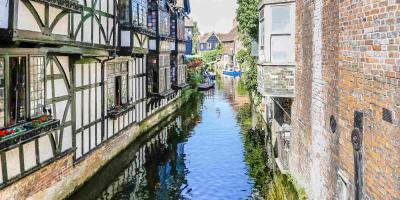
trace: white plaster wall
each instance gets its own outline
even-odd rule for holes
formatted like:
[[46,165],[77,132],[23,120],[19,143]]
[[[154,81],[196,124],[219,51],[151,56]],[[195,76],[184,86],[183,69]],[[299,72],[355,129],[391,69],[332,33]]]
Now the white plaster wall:
[[6,152],[7,171],[8,177],[9,179],[18,175],[21,173],[20,170],[19,149],[17,148],[15,148]]
[[121,31],[121,46],[125,47],[129,47],[130,45],[131,38],[131,34],[130,31]]
[[61,148],[62,151],[66,151],[68,149],[72,147],[72,127],[71,126],[64,128],[64,129],[62,141],[63,142]]
[[39,139],[39,153],[40,163],[42,163],[53,157],[52,149],[51,146],[49,136],[48,137],[47,135],[40,138]]
[[57,79],[55,80],[54,81],[55,93],[55,97],[58,97],[68,95],[68,91],[66,85],[65,87],[65,83],[63,79]]
[[0,0],[0,28],[8,28],[9,12],[9,0]]
[[33,141],[28,143],[27,143],[23,145],[24,159],[24,164],[25,170],[28,170],[36,166],[36,161],[35,146],[35,142]]
[[[65,16],[61,18],[59,22],[57,23],[52,32],[54,34],[64,35],[68,35],[68,16],[70,15],[65,15]],[[49,20],[51,25],[52,21],[53,23],[53,19],[62,11],[59,9],[55,9],[57,8],[50,7],[50,15],[49,13],[50,20]]]
[[80,158],[82,155],[82,133],[80,132],[81,133],[77,133],[76,136],[76,148],[77,148],[75,152],[76,152],[76,158]]
[[[38,32],[41,32],[39,25],[38,25],[28,8],[21,2],[19,2],[18,11],[18,19],[25,19],[23,20],[18,20],[17,24],[17,28],[21,30],[26,30]],[[42,8],[43,10],[45,9],[43,8]],[[40,12],[40,11],[41,10],[37,11]]]

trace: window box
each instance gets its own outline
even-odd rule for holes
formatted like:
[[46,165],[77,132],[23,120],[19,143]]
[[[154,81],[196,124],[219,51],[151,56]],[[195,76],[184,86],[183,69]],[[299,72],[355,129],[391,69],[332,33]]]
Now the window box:
[[60,120],[43,117],[41,117],[34,120],[8,128],[0,130],[0,149],[3,149],[21,142],[25,141],[38,135],[55,129],[59,127],[60,125]]
[[190,85],[186,83],[182,83],[180,84],[173,84],[172,87],[174,90],[180,90],[188,87]]
[[113,109],[108,112],[108,117],[114,120],[115,119],[116,119],[121,116],[134,109],[135,109],[135,104],[126,104],[128,105],[124,105],[120,107],[118,107]]

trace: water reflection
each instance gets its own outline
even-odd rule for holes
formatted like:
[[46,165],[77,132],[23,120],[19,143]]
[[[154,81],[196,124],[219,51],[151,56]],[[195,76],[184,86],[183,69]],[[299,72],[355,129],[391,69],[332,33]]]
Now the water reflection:
[[218,200],[229,199],[251,199],[253,194],[254,180],[248,175],[249,170],[245,160],[245,152],[240,125],[237,119],[236,107],[246,102],[243,95],[238,94],[235,90],[240,80],[222,79],[225,90],[216,89],[204,93],[204,98],[197,97],[179,111],[177,116],[165,124],[163,129],[149,133],[139,139],[110,163],[82,188],[73,195],[70,199],[205,199],[209,200],[214,199]]

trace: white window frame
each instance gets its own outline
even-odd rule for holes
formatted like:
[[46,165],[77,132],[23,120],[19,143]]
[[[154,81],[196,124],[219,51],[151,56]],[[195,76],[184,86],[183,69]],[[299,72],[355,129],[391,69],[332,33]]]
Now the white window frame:
[[[260,32],[260,40],[263,39],[264,43],[264,48],[262,51],[261,46],[262,46],[260,43],[260,53],[262,53],[266,62],[273,64],[284,64],[293,65],[295,62],[295,2],[284,2],[286,3],[272,4],[268,4],[263,7],[264,13],[264,18],[265,34],[261,35],[261,29]],[[279,32],[272,33],[272,7],[276,6],[290,6],[290,27],[287,32],[283,32],[277,33]],[[290,39],[290,48],[288,54],[288,59],[283,62],[273,62],[272,55],[272,44],[271,40],[273,36],[281,36],[284,35],[288,35]],[[262,22],[260,17],[260,24]]]

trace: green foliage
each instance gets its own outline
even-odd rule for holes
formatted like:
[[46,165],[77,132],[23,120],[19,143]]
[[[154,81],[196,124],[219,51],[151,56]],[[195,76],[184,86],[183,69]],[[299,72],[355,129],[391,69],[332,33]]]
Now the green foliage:
[[197,88],[200,83],[203,82],[203,76],[202,76],[200,71],[196,70],[188,70],[188,82],[192,89],[193,89]]
[[258,38],[258,30],[259,10],[258,8],[259,4],[259,0],[237,0],[238,6],[236,19],[238,23],[239,33],[240,38],[246,48],[250,46],[251,46],[251,41]]
[[203,63],[208,63],[214,61],[215,61],[220,58],[224,51],[224,49],[223,44],[220,43],[214,50],[206,51],[202,54],[202,57]]
[[244,48],[237,53],[237,58],[239,63],[244,66],[248,69],[243,77],[246,82],[246,87],[250,94],[254,95],[258,95],[257,88],[257,71],[256,67],[258,58],[251,56],[251,44],[253,40],[257,40],[258,36],[258,28],[259,12],[258,8],[259,4],[259,0],[237,0],[238,6],[236,19],[238,20],[239,36],[240,40],[243,42]]
[[200,33],[197,22],[194,22],[194,26],[192,32],[192,43],[193,41],[192,52],[195,54],[197,54],[197,44],[199,43],[200,37]]
[[245,152],[245,159],[249,167],[249,175],[254,178],[256,188],[260,191],[260,195],[265,199],[272,200],[306,200],[307,198],[305,191],[299,188],[294,180],[291,176],[278,173],[274,174],[267,166],[268,159],[268,155],[264,140],[266,132],[260,129],[251,130],[252,122],[252,108],[249,104],[239,108],[237,117],[243,131],[243,136]]
[[268,189],[268,193],[266,195],[265,199],[288,200],[306,200],[307,198],[306,194],[304,190],[305,189],[297,189],[295,182],[292,177],[282,174],[276,174],[273,179],[273,180],[269,185]]

